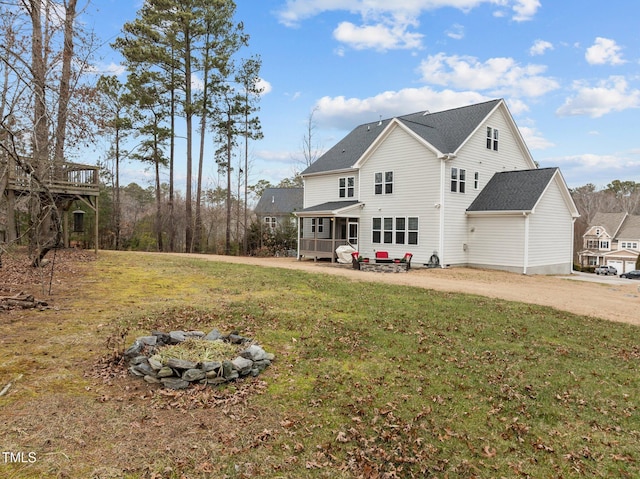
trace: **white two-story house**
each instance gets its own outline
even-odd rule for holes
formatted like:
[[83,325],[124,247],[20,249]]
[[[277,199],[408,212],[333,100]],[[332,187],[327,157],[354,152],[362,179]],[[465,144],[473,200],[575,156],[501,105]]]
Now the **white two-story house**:
[[413,254],[412,265],[433,264],[436,257],[439,266],[468,266],[493,268],[530,274],[570,273],[572,268],[573,221],[579,216],[560,171],[556,168],[538,169],[503,99],[435,113],[421,112],[361,125],[356,128],[304,171],[304,209],[296,214],[299,219],[299,258],[335,258],[335,248],[350,242],[363,256],[373,258],[376,251],[387,251],[390,257],[401,257],[408,252]]
[[619,274],[634,270],[640,250],[640,216],[623,213],[597,213],[583,236],[583,250],[578,253],[581,266],[597,266],[606,265],[615,267]]

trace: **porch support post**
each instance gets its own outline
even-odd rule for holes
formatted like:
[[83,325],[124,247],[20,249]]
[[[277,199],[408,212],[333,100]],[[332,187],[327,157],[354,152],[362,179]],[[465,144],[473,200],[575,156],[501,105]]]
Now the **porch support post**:
[[95,253],[97,256],[98,252],[98,250],[99,244],[98,246],[99,236],[99,207],[98,201],[99,203],[99,198],[97,195],[95,198],[95,235],[94,233],[95,239],[94,237],[95,245]]
[[331,224],[332,245],[331,258],[331,262],[334,263],[335,261],[335,256],[336,234],[336,218],[331,216],[330,220]]
[[301,217],[298,217],[296,222],[297,226],[297,260],[300,261],[301,259],[300,250],[302,237],[301,236],[301,230],[302,221],[303,221]]

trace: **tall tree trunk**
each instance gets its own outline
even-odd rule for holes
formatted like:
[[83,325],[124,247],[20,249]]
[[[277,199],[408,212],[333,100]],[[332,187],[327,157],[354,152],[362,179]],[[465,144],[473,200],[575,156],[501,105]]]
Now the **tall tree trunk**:
[[115,169],[114,192],[114,218],[115,240],[115,251],[119,250],[120,246],[121,228],[121,212],[120,191],[119,174],[120,152],[120,132],[119,128],[116,128],[115,147]]
[[231,111],[227,114],[229,115],[227,129],[227,184],[226,207],[226,225],[225,248],[225,255],[231,255],[231,243],[230,239],[231,227],[231,168],[232,134],[232,128]]
[[243,254],[248,254],[248,205],[248,161],[249,117],[249,107],[248,109],[249,99],[248,94],[249,88],[248,81],[245,85],[245,128],[244,135],[245,139],[244,166],[244,216],[243,239]]
[[[204,65],[203,88],[201,114],[200,143],[198,168],[197,177],[196,203],[195,226],[195,251],[202,252],[201,244],[202,240],[203,232],[201,212],[202,190],[203,163],[204,157],[205,141],[208,113],[208,102],[209,62],[209,50],[207,46],[203,63]],[[207,34],[206,45],[210,42]]]
[[65,5],[64,38],[62,65],[62,70],[59,89],[59,98],[57,119],[55,135],[55,149],[54,154],[55,170],[56,174],[60,173],[64,159],[64,151],[68,111],[68,106],[70,98],[71,68],[71,64],[74,53],[73,42],[73,37],[74,31],[73,27],[76,16],[76,8],[77,0],[66,0]]
[[[160,172],[160,162],[158,158],[156,158],[155,163],[155,172],[156,194],[156,224],[157,246],[157,250],[161,252],[163,251],[162,224],[162,208],[161,195]],[[156,141],[155,146],[155,151],[158,151],[159,146]]]
[[48,123],[47,118],[45,89],[46,81],[46,68],[43,47],[42,12],[42,0],[30,0],[30,13],[32,25],[32,66],[34,101],[34,132],[32,141],[34,168],[39,174],[46,172],[48,157]]
[[189,28],[187,27],[184,32],[185,66],[185,105],[186,127],[187,142],[186,155],[187,170],[186,175],[186,187],[185,198],[186,202],[185,221],[186,221],[185,230],[186,252],[193,253],[193,224],[192,201],[192,123],[193,113],[192,109],[191,66],[191,41]]
[[[172,64],[171,69],[170,111],[170,127],[171,131],[170,142],[170,154],[169,177],[169,252],[175,252],[175,238],[176,234],[174,206],[174,169],[175,147],[175,115],[176,117],[175,104],[176,100],[175,96],[175,69]],[[171,57],[173,62],[174,59],[172,47],[172,53]]]

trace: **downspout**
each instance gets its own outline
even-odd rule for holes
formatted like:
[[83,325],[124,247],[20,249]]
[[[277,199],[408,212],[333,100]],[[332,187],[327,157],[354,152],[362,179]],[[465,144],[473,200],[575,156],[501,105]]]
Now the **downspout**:
[[523,259],[524,263],[523,274],[527,275],[527,269],[529,257],[529,219],[530,217],[528,213],[524,212],[522,213],[525,218],[524,244],[524,257]]

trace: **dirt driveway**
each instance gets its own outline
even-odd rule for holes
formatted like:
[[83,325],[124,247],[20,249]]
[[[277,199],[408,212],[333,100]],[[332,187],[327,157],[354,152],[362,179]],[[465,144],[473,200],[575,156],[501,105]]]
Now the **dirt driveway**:
[[365,272],[353,270],[349,265],[341,265],[325,262],[301,261],[291,258],[270,258],[238,257],[211,255],[199,255],[198,258],[214,261],[293,269],[319,273],[338,275],[357,281],[383,282],[431,289],[435,290],[467,293],[508,300],[549,306],[578,314],[597,317],[609,320],[640,325],[640,281],[621,280],[616,277],[598,277],[591,275],[584,277],[525,275],[512,273],[464,268],[438,269],[413,268],[409,273],[385,273]]

